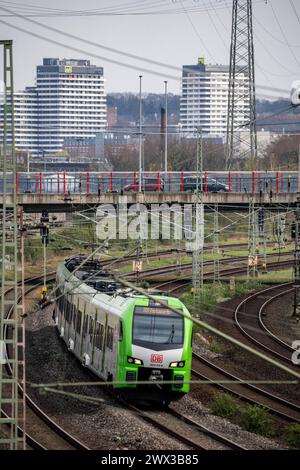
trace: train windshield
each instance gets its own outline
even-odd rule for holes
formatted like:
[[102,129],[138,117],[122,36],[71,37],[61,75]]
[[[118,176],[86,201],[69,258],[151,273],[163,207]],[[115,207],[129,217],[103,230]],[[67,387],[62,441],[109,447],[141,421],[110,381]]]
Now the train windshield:
[[184,330],[184,320],[182,316],[165,307],[151,306],[136,306],[134,311],[132,343],[135,345],[141,346],[158,350],[179,348],[183,344]]

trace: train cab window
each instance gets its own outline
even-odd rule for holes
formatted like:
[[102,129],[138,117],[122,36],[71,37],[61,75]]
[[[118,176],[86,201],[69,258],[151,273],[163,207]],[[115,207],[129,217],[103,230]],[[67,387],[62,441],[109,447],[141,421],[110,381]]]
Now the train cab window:
[[156,350],[171,349],[175,349],[182,346],[184,335],[184,322],[182,316],[172,311],[166,307],[136,306],[134,311],[133,326],[133,334],[132,341],[134,345],[151,348]]
[[95,347],[100,350],[103,350],[103,344],[104,330],[104,326],[101,324],[97,322],[96,324],[95,339]]
[[108,326],[107,330],[107,334],[106,343],[107,348],[113,350],[113,341],[114,329]]

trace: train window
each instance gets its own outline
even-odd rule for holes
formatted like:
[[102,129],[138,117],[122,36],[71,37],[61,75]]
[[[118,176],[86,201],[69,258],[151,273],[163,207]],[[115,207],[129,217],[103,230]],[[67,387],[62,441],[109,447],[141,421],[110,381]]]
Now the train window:
[[65,303],[66,316],[66,320],[69,324],[70,318],[69,302],[66,296]]
[[77,333],[80,334],[81,328],[82,316],[82,312],[80,311],[78,311],[77,319],[76,324],[76,328],[75,328]]
[[123,339],[123,323],[120,319],[119,324],[119,341],[122,341]]
[[64,294],[61,298],[61,309],[63,313],[64,316],[66,316],[66,304],[65,299],[66,301]]
[[93,326],[94,322],[92,317],[89,317],[89,339],[90,343],[92,343],[93,337],[93,328],[94,330]]
[[73,315],[74,308],[74,304],[70,303],[70,321],[69,319],[70,324],[72,323]]
[[108,326],[107,333],[106,344],[107,348],[113,350],[113,341],[114,329]]
[[77,310],[74,304],[73,309],[73,327],[75,330],[76,322]]
[[103,342],[104,330],[104,326],[101,324],[97,322],[96,324],[95,339],[95,347],[99,349],[99,350],[103,350]]
[[83,329],[83,334],[82,334],[84,338],[85,338],[87,334],[88,320],[88,316],[86,315],[84,316]]

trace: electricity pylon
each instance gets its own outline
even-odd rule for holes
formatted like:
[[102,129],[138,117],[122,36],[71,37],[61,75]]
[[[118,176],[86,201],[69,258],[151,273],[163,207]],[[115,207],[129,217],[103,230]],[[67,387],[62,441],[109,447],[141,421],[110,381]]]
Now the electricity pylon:
[[[0,44],[3,48],[3,71],[4,75],[3,84],[3,140],[1,162],[3,173],[3,196],[2,229],[1,290],[0,333],[0,407],[1,411],[0,420],[0,449],[7,449],[16,450],[25,448],[25,368],[24,345],[24,324],[22,320],[24,310],[23,299],[19,304],[18,301],[24,293],[23,282],[18,283],[19,252],[18,223],[16,181],[16,161],[14,131],[14,103],[13,80],[13,53],[11,40],[0,40]],[[18,395],[18,385],[20,381],[23,386],[23,395]],[[8,140],[11,140],[11,148],[8,147]],[[12,314],[7,318],[8,310]],[[8,424],[10,431],[5,431]]]
[[233,0],[232,17],[232,25],[230,55],[228,98],[227,133],[226,146],[226,164],[228,169],[232,166],[234,162],[239,163],[250,159],[250,168],[254,171],[257,153],[256,112],[255,89],[254,53],[253,36],[252,11],[252,0]]

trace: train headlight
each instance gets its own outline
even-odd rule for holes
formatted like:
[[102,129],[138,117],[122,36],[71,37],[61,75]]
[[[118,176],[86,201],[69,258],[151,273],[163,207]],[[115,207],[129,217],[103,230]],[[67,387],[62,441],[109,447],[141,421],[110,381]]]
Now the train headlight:
[[185,361],[177,361],[175,362],[171,362],[169,366],[170,367],[174,368],[178,367],[181,368],[185,366]]
[[127,358],[127,362],[131,364],[133,364],[133,363],[137,365],[143,365],[143,361],[137,358],[136,358],[129,356]]

